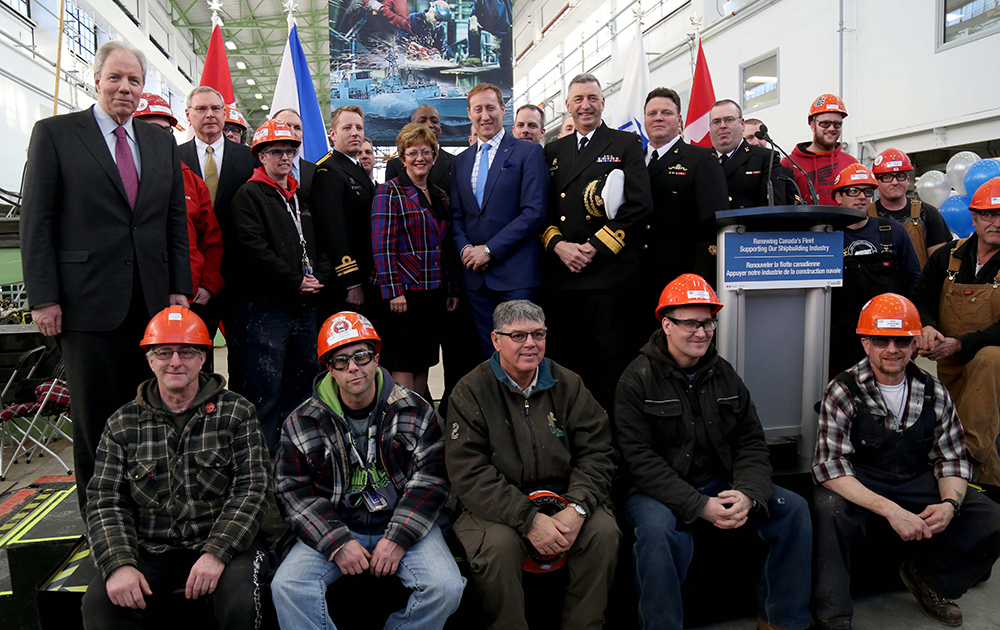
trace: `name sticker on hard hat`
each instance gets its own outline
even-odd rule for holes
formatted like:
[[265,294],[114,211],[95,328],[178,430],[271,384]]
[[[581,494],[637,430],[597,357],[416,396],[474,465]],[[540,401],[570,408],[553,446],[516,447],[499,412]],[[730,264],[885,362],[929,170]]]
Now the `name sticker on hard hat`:
[[991,204],[997,205],[995,204],[1000,204],[1000,197],[992,197],[991,200]]
[[168,321],[182,321],[182,314],[180,313],[168,313]]
[[865,180],[869,179],[867,173],[860,173],[856,174],[852,174],[851,176],[851,181],[858,180]]
[[690,300],[709,300],[710,298],[708,291],[698,290],[688,290],[687,293],[687,298]]
[[876,327],[880,329],[903,329],[903,323],[901,319],[877,319],[876,323]]
[[827,104],[826,105],[826,109],[831,110],[839,110],[839,105],[836,103],[829,103]]
[[886,163],[886,167],[889,168],[900,167],[904,166],[901,160],[896,160],[894,161],[890,161]]

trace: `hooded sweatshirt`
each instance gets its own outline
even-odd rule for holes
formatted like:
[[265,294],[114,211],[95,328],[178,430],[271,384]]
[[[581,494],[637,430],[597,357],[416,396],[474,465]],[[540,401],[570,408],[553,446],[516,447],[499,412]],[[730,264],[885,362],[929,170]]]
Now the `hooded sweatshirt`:
[[[858,162],[855,158],[843,152],[841,143],[837,143],[833,151],[819,154],[807,151],[811,142],[804,142],[796,145],[791,154],[791,158],[805,171],[816,190],[820,205],[839,205],[834,202],[832,195],[832,189],[838,174],[849,165]],[[793,167],[789,159],[785,158],[781,161],[781,165],[792,169],[795,181],[799,188],[802,198],[811,201],[811,196],[807,182],[801,173]]]

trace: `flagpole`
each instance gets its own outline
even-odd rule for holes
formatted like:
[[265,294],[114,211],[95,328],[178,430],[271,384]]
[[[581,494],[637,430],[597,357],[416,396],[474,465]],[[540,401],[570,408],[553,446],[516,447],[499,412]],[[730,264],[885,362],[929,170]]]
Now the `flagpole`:
[[689,17],[694,31],[692,37],[693,45],[690,52],[691,57],[690,64],[692,80],[693,80],[696,68],[697,52],[701,44],[700,31],[703,20],[702,16],[696,12]]
[[287,15],[287,24],[288,32],[291,33],[292,28],[296,26],[297,23],[294,14],[297,10],[297,3],[293,0],[284,0],[282,3],[283,8]]

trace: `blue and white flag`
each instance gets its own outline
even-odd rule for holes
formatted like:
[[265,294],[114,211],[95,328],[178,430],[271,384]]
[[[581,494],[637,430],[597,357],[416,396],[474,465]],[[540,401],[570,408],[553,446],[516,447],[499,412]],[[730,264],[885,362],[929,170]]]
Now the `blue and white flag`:
[[302,157],[312,162],[316,162],[329,152],[330,148],[324,119],[319,105],[311,75],[294,21],[290,20],[289,36],[286,44],[270,110],[272,114],[283,109],[291,108],[297,111],[302,119],[303,135]]
[[635,133],[641,137],[643,148],[647,146],[648,138],[643,129],[645,99],[649,91],[650,77],[644,44],[641,22],[637,20],[636,35],[633,41],[630,54],[612,121],[614,128]]

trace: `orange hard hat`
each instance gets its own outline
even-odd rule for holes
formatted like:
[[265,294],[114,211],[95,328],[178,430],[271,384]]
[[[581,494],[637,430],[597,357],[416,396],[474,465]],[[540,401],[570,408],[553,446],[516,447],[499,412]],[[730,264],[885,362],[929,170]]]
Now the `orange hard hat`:
[[923,334],[920,316],[914,304],[903,296],[893,293],[885,293],[877,296],[868,301],[862,309],[859,318],[856,332],[860,335],[871,336],[919,336]]
[[980,186],[973,196],[969,206],[969,210],[995,210],[1000,208],[1000,177],[995,177]]
[[809,111],[808,120],[811,121],[814,116],[823,113],[840,113],[846,118],[848,114],[843,101],[840,97],[832,94],[822,94],[813,101]]
[[897,149],[889,148],[880,153],[874,160],[872,170],[874,174],[878,174],[900,172],[908,172],[913,170],[912,164],[906,153]]
[[249,126],[244,116],[240,110],[234,106],[230,105],[226,105],[225,108],[226,118],[225,122],[242,126],[245,130],[249,128]]
[[834,182],[832,189],[833,191],[854,186],[869,185],[877,188],[878,183],[871,170],[859,163],[854,163],[849,165],[840,172]]
[[174,305],[163,310],[154,316],[146,327],[144,336],[139,344],[141,348],[163,344],[180,344],[200,346],[212,346],[213,343],[206,326],[199,316],[186,307]]
[[269,119],[260,126],[254,134],[251,150],[254,156],[257,156],[264,145],[271,142],[282,141],[292,142],[295,147],[301,144],[300,140],[295,136],[290,126],[283,122],[273,119]]
[[161,96],[151,93],[142,93],[139,101],[138,106],[133,115],[134,119],[147,116],[161,116],[169,119],[172,127],[177,125],[177,121],[168,102]]
[[687,273],[679,276],[667,285],[662,292],[654,314],[661,322],[664,317],[662,311],[668,308],[693,305],[699,305],[710,306],[713,317],[722,308],[722,304],[712,288],[702,277],[696,274]]
[[[542,554],[529,542],[526,546],[526,553],[523,571],[531,573],[549,573],[562,567],[566,562],[567,557],[565,552],[550,556]],[[547,490],[532,491],[526,496],[539,509],[539,513],[549,516],[553,516],[568,506],[569,502],[564,497]]]
[[358,313],[349,311],[343,311],[333,315],[324,322],[320,329],[318,340],[318,355],[321,361],[325,355],[336,348],[360,342],[373,342],[376,354],[380,352],[381,340],[371,323],[366,317]]

